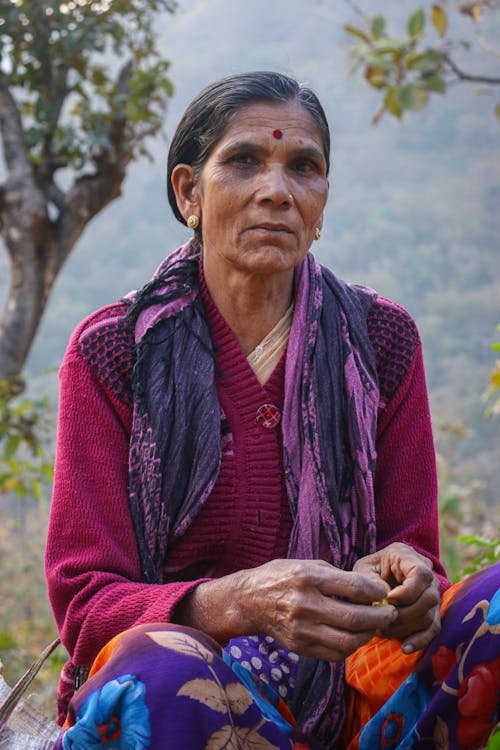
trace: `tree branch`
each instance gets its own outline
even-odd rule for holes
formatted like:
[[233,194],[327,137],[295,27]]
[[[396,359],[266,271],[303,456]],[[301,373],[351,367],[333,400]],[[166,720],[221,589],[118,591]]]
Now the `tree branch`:
[[370,21],[369,20],[369,15],[354,2],[354,0],[345,0],[346,4],[350,6],[354,12],[362,18],[366,22]]
[[447,53],[440,52],[442,58],[461,81],[464,81],[476,83],[481,83],[493,85],[500,85],[500,77],[495,77],[480,75],[466,73],[457,66],[455,62],[451,59]]
[[[58,248],[58,262],[61,266],[77,240],[83,232],[88,222],[107,205],[121,194],[121,186],[126,175],[126,169],[133,156],[132,148],[126,146],[130,139],[127,130],[129,124],[125,113],[124,104],[116,110],[109,127],[109,139],[113,148],[113,157],[108,149],[102,148],[94,157],[96,172],[79,177],[67,192],[59,219],[55,226]],[[132,67],[132,61],[128,61],[121,69],[118,75],[115,89],[116,95],[125,101],[130,92],[128,81]]]
[[0,234],[4,225],[4,220],[3,215],[5,208],[5,185],[0,185]]
[[17,172],[24,175],[32,174],[25,150],[23,138],[23,126],[20,114],[13,97],[6,82],[5,78],[0,78],[0,129],[2,136],[5,162],[8,170],[13,173]]

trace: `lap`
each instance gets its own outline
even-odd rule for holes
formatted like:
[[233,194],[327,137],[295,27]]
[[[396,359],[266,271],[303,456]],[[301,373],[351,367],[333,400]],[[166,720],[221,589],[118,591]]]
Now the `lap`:
[[344,746],[352,750],[376,750],[383,747],[389,750],[432,750],[437,747],[447,750],[471,750],[484,748],[500,717],[498,698],[500,687],[500,563],[471,576],[450,589],[443,598],[441,632],[424,652],[407,657],[402,655],[398,641],[375,639],[357,652],[347,661],[346,678],[351,687],[349,718],[352,724],[346,733]]
[[[252,637],[233,640],[225,650],[203,633],[171,624],[153,623],[132,628],[113,639],[96,659],[90,678],[73,697],[64,734],[56,747],[64,750],[94,748],[205,748],[209,750],[226,747],[258,748],[316,748],[296,730],[294,720],[285,703],[293,692],[297,655],[280,648],[272,639]],[[443,604],[443,629],[424,654],[402,655],[399,642],[376,638],[347,660],[346,679],[349,691],[349,708],[342,745],[350,750],[386,748],[479,748],[498,718],[496,703],[500,671],[500,564],[464,581],[447,593]]]
[[[214,750],[218,748],[291,748],[302,740],[277,692],[264,683],[252,679],[251,673],[244,669],[250,679],[232,669],[231,663],[217,643],[204,634],[189,628],[163,623],[152,623],[125,631],[110,642],[97,658],[88,681],[81,687],[72,699],[64,732],[56,748],[83,750],[100,747],[144,749],[188,748]],[[314,749],[312,745],[303,742],[295,747]]]

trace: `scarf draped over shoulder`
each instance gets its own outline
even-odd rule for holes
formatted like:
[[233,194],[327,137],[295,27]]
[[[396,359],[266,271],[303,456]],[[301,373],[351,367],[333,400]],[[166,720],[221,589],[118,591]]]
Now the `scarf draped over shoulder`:
[[[375,438],[379,394],[374,356],[367,332],[366,317],[375,295],[374,291],[345,284],[308,255],[295,273],[295,309],[286,356],[284,409],[282,417],[284,478],[293,520],[288,558],[321,559],[349,571],[359,557],[374,551],[376,539],[373,483],[376,457]],[[145,582],[161,583],[165,558],[170,541],[183,535],[211,493],[219,472],[221,459],[220,412],[215,383],[214,350],[199,291],[199,242],[193,239],[163,261],[152,282],[132,298],[137,356],[133,377],[134,404],[129,463],[129,500]],[[301,657],[297,678],[296,705],[291,706],[302,729],[330,745],[339,733],[344,714],[343,665]]]

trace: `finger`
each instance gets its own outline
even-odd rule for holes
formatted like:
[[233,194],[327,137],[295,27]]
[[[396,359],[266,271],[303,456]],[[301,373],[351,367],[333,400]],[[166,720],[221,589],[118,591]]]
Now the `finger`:
[[[391,629],[391,634],[394,638],[408,635],[408,633],[427,628],[431,623],[434,616],[435,609],[439,607],[440,601],[439,589],[433,586],[425,590],[417,600],[409,605],[397,606],[398,617]],[[389,595],[387,599],[389,602]]]
[[441,629],[441,621],[438,607],[436,607],[435,613],[430,626],[424,630],[414,633],[403,641],[402,645],[402,649],[405,654],[409,654],[421,649],[425,649],[439,633]]
[[332,568],[331,571],[324,571],[321,579],[318,583],[318,589],[326,596],[338,596],[343,597],[354,603],[361,604],[370,604],[385,598],[389,590],[387,583],[378,577],[364,575],[354,571],[345,571]]
[[431,569],[418,565],[410,571],[405,579],[388,593],[387,600],[392,604],[398,606],[409,605],[415,602],[424,595],[425,592],[433,592],[433,595],[439,597],[439,590],[437,582]]
[[405,611],[398,610],[398,617],[385,633],[390,638],[408,639],[414,633],[428,629],[433,623],[437,607],[433,607],[414,615],[410,612],[408,607]]
[[384,605],[375,607],[371,605],[355,604],[334,600],[326,599],[325,603],[318,615],[318,621],[328,626],[340,629],[347,632],[361,632],[369,630],[373,631],[380,630],[390,627],[397,620],[398,614],[396,608],[391,605]]
[[332,628],[324,625],[319,624],[313,629],[312,629],[307,640],[300,643],[294,648],[298,653],[318,659],[329,661],[343,661],[355,651],[374,637],[375,633],[370,630],[354,633]]

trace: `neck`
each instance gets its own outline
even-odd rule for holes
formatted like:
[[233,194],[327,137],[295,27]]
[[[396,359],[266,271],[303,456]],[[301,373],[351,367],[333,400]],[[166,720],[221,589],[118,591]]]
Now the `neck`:
[[222,274],[203,257],[203,271],[206,284],[213,301],[222,316],[234,334],[245,354],[251,353],[283,316],[292,302],[293,292],[293,269],[285,272],[266,275],[259,275],[248,273],[232,268],[228,269]]

